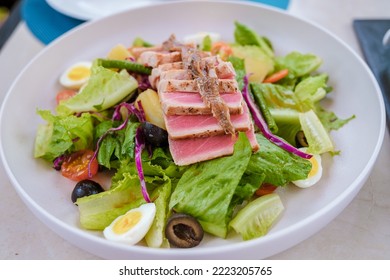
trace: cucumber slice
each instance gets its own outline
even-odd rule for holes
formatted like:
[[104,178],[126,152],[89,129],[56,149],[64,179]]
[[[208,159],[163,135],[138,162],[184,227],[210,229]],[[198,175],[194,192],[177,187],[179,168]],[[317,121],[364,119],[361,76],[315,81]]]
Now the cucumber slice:
[[265,235],[283,211],[284,207],[280,198],[278,194],[274,193],[264,195],[248,203],[244,208],[239,211],[235,217],[231,220],[230,225],[234,230],[242,236],[243,240],[248,240],[260,237]]
[[300,113],[299,117],[302,129],[306,138],[308,145],[309,146],[307,152],[314,154],[321,154],[327,152],[334,152],[334,146],[332,142],[328,133],[316,114],[311,110],[304,113]]

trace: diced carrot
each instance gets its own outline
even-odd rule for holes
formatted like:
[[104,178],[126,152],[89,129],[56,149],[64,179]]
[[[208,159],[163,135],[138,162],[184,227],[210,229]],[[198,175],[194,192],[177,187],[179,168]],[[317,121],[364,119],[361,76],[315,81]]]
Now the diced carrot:
[[255,193],[258,196],[262,196],[268,194],[273,193],[277,187],[271,184],[267,183],[263,183],[260,187]]
[[274,73],[267,77],[263,80],[263,83],[274,83],[282,79],[287,76],[289,72],[288,69],[283,69],[279,71]]

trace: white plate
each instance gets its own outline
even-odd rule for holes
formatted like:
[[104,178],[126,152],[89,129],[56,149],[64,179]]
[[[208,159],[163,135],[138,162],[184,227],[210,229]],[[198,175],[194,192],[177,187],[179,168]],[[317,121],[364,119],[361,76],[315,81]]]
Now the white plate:
[[[18,77],[9,91],[1,109],[0,126],[1,156],[7,173],[20,196],[33,213],[55,232],[73,244],[103,258],[128,259],[222,259],[230,258],[254,259],[265,258],[289,248],[314,234],[338,215],[351,201],[365,182],[376,160],[383,140],[385,128],[385,113],[383,101],[379,88],[373,76],[363,61],[348,46],[321,27],[278,10],[256,4],[218,1],[214,2],[193,2],[169,3],[133,9],[84,24],[53,42],[31,61]],[[55,108],[55,92],[60,88],[58,78],[65,68],[74,62],[103,56],[115,45],[119,43],[130,45],[134,37],[140,36],[149,42],[160,43],[174,33],[179,38],[192,33],[203,31],[219,32],[226,40],[233,40],[234,19],[244,23],[271,40],[278,55],[282,55],[294,50],[313,53],[322,57],[324,62],[320,70],[328,73],[333,91],[324,105],[344,118],[355,114],[356,118],[340,130],[332,133],[333,139],[341,154],[333,157],[327,156],[323,157],[324,169],[322,180],[317,186],[307,189],[285,188],[280,194],[286,209],[281,219],[265,237],[245,242],[237,238],[222,239],[209,237],[199,247],[191,249],[153,249],[140,246],[126,246],[109,242],[98,232],[85,231],[78,226],[78,208],[71,203],[70,196],[74,184],[53,171],[49,165],[33,158],[33,146],[37,125],[43,121],[36,114],[36,108]],[[197,16],[189,16],[189,10],[192,15],[202,15],[202,20]]]
[[99,18],[119,12],[130,8],[137,7],[145,6],[155,2],[162,1],[164,0],[161,0],[99,0],[46,0],[47,3],[54,9],[68,16],[82,20],[90,20]]

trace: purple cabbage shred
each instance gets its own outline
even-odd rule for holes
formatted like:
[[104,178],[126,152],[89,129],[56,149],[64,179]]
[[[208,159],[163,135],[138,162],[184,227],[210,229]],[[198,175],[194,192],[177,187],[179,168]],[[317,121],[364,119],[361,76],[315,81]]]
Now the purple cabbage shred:
[[245,75],[243,80],[244,82],[244,86],[242,92],[245,101],[252,115],[255,124],[260,130],[263,135],[269,140],[281,148],[289,152],[306,159],[311,159],[312,155],[305,153],[288,143],[282,139],[276,136],[269,130],[268,126],[263,117],[260,111],[257,106],[252,99],[249,92],[249,82],[248,75]]

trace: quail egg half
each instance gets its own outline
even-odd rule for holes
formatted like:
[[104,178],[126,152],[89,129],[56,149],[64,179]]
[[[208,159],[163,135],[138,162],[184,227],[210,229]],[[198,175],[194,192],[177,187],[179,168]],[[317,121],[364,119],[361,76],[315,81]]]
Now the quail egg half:
[[[311,161],[312,167],[306,179],[297,180],[292,182],[292,183],[301,188],[307,188],[312,186],[315,184],[321,179],[323,170],[322,165],[321,156],[317,154],[313,154],[311,158],[309,159],[310,163]],[[301,148],[299,149],[305,152],[306,152],[307,148]]]
[[66,70],[61,76],[59,80],[60,84],[65,87],[71,89],[75,89],[77,90],[81,88],[88,80],[90,76],[90,71],[92,64],[91,62],[83,61],[84,62],[79,62],[74,64],[67,69]]
[[108,226],[104,229],[103,234],[106,239],[130,245],[133,245],[141,241],[149,230],[153,222],[156,212],[156,207],[154,203],[146,203],[137,208],[131,209],[126,213],[118,217]]

